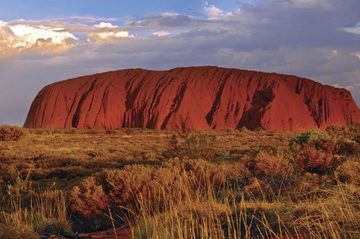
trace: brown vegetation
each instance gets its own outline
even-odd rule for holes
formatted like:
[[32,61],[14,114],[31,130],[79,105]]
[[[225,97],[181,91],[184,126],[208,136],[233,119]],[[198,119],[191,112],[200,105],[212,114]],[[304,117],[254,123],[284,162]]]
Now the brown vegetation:
[[4,126],[0,126],[0,141],[17,141],[23,137],[25,133],[25,131],[21,128],[13,126],[12,126],[2,125]]
[[28,135],[19,141],[0,141],[0,212],[0,238],[36,238],[44,234],[61,236],[74,230],[87,231],[111,228],[125,222],[129,223],[134,238],[345,238],[356,238],[360,236],[359,219],[360,177],[359,144],[356,140],[360,132],[354,125],[351,130],[335,127],[324,132],[310,132],[302,134],[239,130],[192,132],[182,133],[133,129],[105,131],[85,130],[22,130]]

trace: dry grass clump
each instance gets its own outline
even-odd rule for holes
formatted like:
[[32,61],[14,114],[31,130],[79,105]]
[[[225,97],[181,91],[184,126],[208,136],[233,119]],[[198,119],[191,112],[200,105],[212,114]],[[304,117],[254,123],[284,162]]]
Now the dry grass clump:
[[306,232],[307,238],[360,238],[360,210],[359,206],[360,200],[360,193],[359,189],[351,185],[340,185],[334,188],[325,190],[323,192],[329,195],[325,198],[319,198],[309,202],[306,201],[301,203],[303,208],[303,214],[291,222],[292,226],[298,228],[302,228],[302,230]]
[[39,239],[39,235],[35,232],[31,226],[25,225],[15,220],[14,221],[8,218],[6,222],[4,223],[0,223],[0,239],[25,239],[23,238],[30,239]]
[[265,151],[261,151],[255,156],[248,156],[242,157],[240,161],[248,170],[251,173],[252,177],[248,179],[246,185],[244,185],[244,192],[252,196],[256,195],[261,198],[265,197],[269,199],[289,188],[291,189],[292,186],[296,180],[296,174],[299,173],[295,171],[292,161],[286,158],[284,155],[280,154],[275,155],[271,153],[271,154]]
[[327,133],[319,132],[310,132],[298,135],[290,143],[290,147],[292,151],[294,158],[295,163],[303,170],[307,172],[321,174],[325,174],[329,173],[335,169],[338,164],[334,157],[337,146],[337,141],[331,138]]
[[60,191],[49,191],[44,193],[31,195],[18,195],[9,198],[8,205],[0,214],[0,238],[8,239],[27,238],[39,238],[39,235],[43,233],[49,226],[55,226],[63,231],[71,231],[70,225],[67,219],[67,206],[64,193]]
[[179,132],[178,134],[174,134],[170,137],[169,144],[169,150],[165,152],[165,155],[172,157],[183,157],[185,156],[191,158],[214,159],[217,153],[216,148],[217,141],[217,137],[215,133],[201,132]]
[[332,169],[333,169],[334,165],[333,157],[332,153],[327,152],[319,149],[311,145],[306,145],[302,150],[295,155],[295,160],[299,167],[308,172],[316,173],[320,174],[324,174]]
[[90,215],[105,209],[109,206],[119,206],[129,208],[132,210],[138,210],[140,205],[146,202],[153,207],[161,207],[169,201],[175,201],[184,197],[188,190],[199,193],[206,192],[205,188],[212,187],[224,187],[227,180],[234,180],[246,177],[248,174],[244,168],[241,169],[239,165],[235,167],[218,165],[207,162],[203,160],[174,160],[164,164],[162,167],[153,167],[136,165],[128,166],[121,170],[107,170],[102,173],[97,175],[96,178],[92,177],[85,180],[78,186],[73,189],[71,194],[72,209],[85,215]]
[[17,141],[21,139],[25,134],[25,130],[21,128],[13,126],[3,125],[4,126],[0,126],[0,141]]
[[206,238],[282,238],[356,238],[360,237],[359,210],[359,192],[357,188],[342,185],[326,191],[327,198],[316,198],[298,203],[282,200],[269,201],[257,199],[247,200],[242,198],[238,201],[233,196],[233,192],[227,191],[223,198],[214,197],[211,193],[192,199],[186,197],[177,202],[167,204],[165,212],[150,213],[147,207],[142,208],[136,218],[137,224],[132,226],[133,238]]
[[337,238],[360,238],[360,192],[359,188],[352,185],[339,185],[336,189],[330,190],[330,197],[323,204],[321,208],[323,215],[323,224],[330,229],[328,233],[330,237],[335,238],[334,235],[337,235]]
[[331,137],[336,138],[340,138],[344,136],[345,135],[350,137],[351,138],[355,138],[359,136],[360,136],[360,123],[353,123],[347,126],[348,127],[331,126],[326,129],[326,131]]
[[359,155],[360,149],[360,144],[358,143],[350,137],[353,133],[353,132],[341,135],[338,134],[339,130],[342,132],[348,132],[349,128],[331,129],[327,131],[335,137],[332,138],[326,133],[311,132],[298,135],[290,144],[294,155],[295,161],[300,168],[308,172],[320,174],[328,174],[334,171],[342,162],[347,160],[343,156],[352,156]]
[[107,197],[104,192],[103,188],[99,183],[95,177],[89,177],[82,181],[81,185],[75,186],[71,192],[70,199],[71,197],[71,205],[73,210],[77,212],[81,212],[85,216],[89,217],[100,212],[100,209],[106,208],[108,204]]
[[179,168],[159,168],[139,166],[128,166],[123,170],[114,170],[106,171],[102,177],[103,179],[103,185],[110,201],[114,205],[119,205],[136,210],[139,204],[139,200],[145,201],[154,205],[161,206],[167,200],[175,200],[173,192],[177,192],[181,197],[180,186],[180,172]]
[[[273,212],[268,212],[257,208],[255,209],[245,203],[236,203],[228,199],[224,202],[216,201],[210,198],[203,198],[202,201],[192,201],[194,202],[183,201],[177,205],[173,204],[167,211],[167,213],[161,213],[153,215],[146,214],[146,211],[138,217],[139,224],[132,227],[133,238],[149,238],[153,239],[162,238],[187,238],[191,239],[202,238],[266,238],[276,237],[279,228],[273,224],[277,224],[276,214]],[[285,228],[282,235],[287,235]],[[275,223],[271,222],[275,219]]]
[[358,186],[360,186],[360,163],[359,159],[350,159],[346,161],[336,169],[335,174],[336,178],[341,182],[343,183],[352,184]]
[[360,134],[358,135],[354,137],[353,136],[353,141],[358,142],[356,143],[360,144]]
[[95,214],[99,214],[110,206],[118,206],[136,209],[138,204],[138,200],[143,199],[156,205],[161,204],[166,198],[157,196],[160,195],[162,187],[159,187],[162,183],[167,190],[176,189],[174,184],[169,184],[178,182],[173,177],[177,177],[177,173],[174,174],[172,169],[159,169],[159,171],[155,168],[135,165],[126,167],[122,170],[108,170],[94,177],[87,178],[78,186],[73,189],[70,196],[73,210],[86,216],[90,216]]
[[297,180],[299,181],[295,184],[293,189],[294,193],[293,192],[295,198],[299,197],[300,199],[305,198],[313,196],[313,194],[319,191],[321,184],[321,176],[320,178],[318,174],[306,172]]
[[349,156],[352,155],[360,155],[360,143],[355,141],[351,139],[345,138],[341,138],[341,139],[337,141],[335,146],[334,153],[336,154]]
[[[95,130],[60,130],[56,129],[28,130],[30,135],[21,141],[0,141],[0,185],[0,238],[35,238],[46,231],[58,232],[70,230],[67,215],[71,215],[72,226],[81,231],[100,230],[119,225],[125,221],[130,222],[134,238],[321,238],[359,238],[360,171],[357,135],[357,128],[334,129],[325,132],[315,131],[302,134],[261,131],[236,130],[176,133],[165,131],[152,131],[139,129],[103,131]],[[70,190],[69,195],[54,189]]]
[[55,226],[63,231],[66,230],[70,231],[70,225],[67,216],[67,209],[66,196],[64,192],[60,190],[47,190],[43,192],[37,192],[33,189],[29,173],[26,177],[22,177],[18,171],[18,175],[12,184],[7,186],[5,194],[3,196],[5,200],[1,206],[0,215],[0,238],[8,239],[33,238],[39,238],[43,231],[50,226]]
[[290,177],[294,171],[294,169],[292,165],[289,161],[290,160],[285,159],[281,156],[277,156],[271,155],[265,152],[261,152],[257,155],[256,159],[255,168],[255,174],[260,177],[272,177],[286,179]]

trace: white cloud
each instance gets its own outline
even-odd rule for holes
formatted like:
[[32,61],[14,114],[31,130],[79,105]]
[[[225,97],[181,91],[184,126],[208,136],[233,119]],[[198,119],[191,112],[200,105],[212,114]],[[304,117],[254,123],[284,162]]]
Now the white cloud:
[[66,44],[66,41],[70,39],[77,40],[77,39],[74,35],[70,33],[65,31],[61,28],[50,28],[41,26],[37,27],[28,26],[24,25],[17,25],[13,26],[9,26],[10,30],[14,33],[16,40],[13,46],[14,48],[21,47],[28,48],[33,46],[40,40],[47,40],[52,43],[57,45]]
[[[359,0],[331,0],[327,1],[291,0],[264,0],[255,5],[241,5],[239,11],[235,10],[230,14],[218,8],[205,5],[202,12],[207,18],[168,12],[137,19],[117,20],[95,18],[89,19],[76,18],[47,20],[20,20],[9,22],[0,22],[0,71],[2,75],[0,82],[0,122],[9,123],[13,118],[17,122],[21,122],[34,96],[45,84],[75,76],[122,68],[133,68],[168,69],[173,67],[191,65],[213,65],[292,74],[310,78],[325,84],[343,86],[351,89],[355,99],[360,102],[359,84],[360,80],[360,61],[359,55],[360,29]],[[9,49],[20,40],[8,27],[16,25],[24,25],[43,30],[40,26],[46,26],[47,31],[59,33],[68,32],[79,38],[67,51],[55,51],[45,45],[58,46],[54,43],[62,40],[39,41],[29,50],[22,49],[21,54],[1,58],[2,49]],[[18,92],[25,92],[20,98],[12,96]],[[45,51],[49,54],[38,54],[39,50]],[[154,36],[165,36],[160,39]],[[92,36],[91,41],[85,41]],[[209,8],[207,13],[204,8]]]
[[178,13],[170,12],[164,12],[160,14],[160,16],[165,17],[175,17],[180,15]]
[[94,27],[99,28],[109,28],[111,29],[118,28],[118,26],[116,26],[109,22],[101,22],[99,23],[94,25]]
[[113,38],[134,38],[135,36],[126,31],[109,31],[105,32],[93,33],[89,34],[91,40],[105,40]]
[[101,42],[108,41],[121,38],[133,38],[136,36],[132,34],[131,34],[127,31],[122,30],[119,28],[120,27],[108,22],[101,22],[99,23],[94,25],[95,28],[100,29],[102,30],[98,32],[90,32],[89,35],[89,40],[92,41],[96,41]]
[[357,23],[354,27],[350,27],[340,28],[343,30],[348,33],[350,33],[360,35],[360,23]]
[[56,28],[46,27],[41,25],[37,26],[32,26],[21,24],[10,24],[4,21],[0,21],[0,56],[5,55],[12,54],[20,51],[20,52],[28,49],[37,48],[41,50],[44,49],[51,50],[49,49],[58,50],[69,48],[72,44],[72,40],[73,41],[79,40],[71,32],[66,31],[62,28]]
[[216,20],[221,19],[224,15],[224,14],[223,10],[220,9],[213,5],[209,6],[205,6],[204,11],[205,9],[205,13],[206,13],[209,20]]
[[154,32],[153,35],[159,37],[169,36],[170,34],[170,32],[166,31],[156,31],[158,32]]

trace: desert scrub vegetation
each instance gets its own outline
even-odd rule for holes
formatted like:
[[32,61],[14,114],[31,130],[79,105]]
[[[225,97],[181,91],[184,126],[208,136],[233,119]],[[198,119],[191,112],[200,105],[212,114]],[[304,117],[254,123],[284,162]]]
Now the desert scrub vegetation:
[[65,193],[60,190],[49,190],[38,193],[33,190],[29,177],[23,178],[19,175],[13,184],[7,186],[6,192],[3,196],[5,200],[1,205],[0,216],[0,239],[41,238],[47,238],[53,235],[63,235],[67,231],[71,232],[71,226],[68,220],[66,197]]
[[281,133],[265,131],[234,130],[190,132],[156,131],[137,129],[109,130],[41,129],[22,129],[27,136],[17,141],[0,141],[0,238],[37,238],[47,232],[48,237],[76,231],[83,232],[109,229],[126,224],[130,225],[132,238],[360,238],[359,198],[359,174],[360,166],[359,147],[360,127],[353,125],[348,128],[332,127],[324,131],[314,131],[302,133]]
[[125,207],[133,211],[139,211],[140,207],[147,201],[151,207],[162,207],[169,201],[173,202],[184,197],[190,190],[197,193],[207,192],[203,189],[212,187],[216,188],[224,186],[227,180],[243,180],[249,175],[248,171],[239,163],[230,165],[221,165],[213,164],[203,160],[185,160],[173,159],[166,163],[160,167],[142,166],[142,165],[127,166],[123,169],[117,170],[107,170],[95,176],[86,179],[72,190],[70,198],[73,210],[81,213],[87,216],[105,211],[109,205]]
[[[327,174],[331,173],[349,157],[359,155],[360,149],[359,143],[354,140],[357,136],[354,136],[354,131],[350,134],[339,135],[337,131],[330,134],[327,132],[318,132],[314,131],[301,134],[297,136],[292,140],[290,142],[290,147],[295,157],[295,161],[300,168],[308,172],[320,174]],[[344,128],[341,132],[347,132]]]
[[217,142],[217,135],[213,132],[178,132],[175,134],[171,135],[169,142],[169,149],[165,153],[166,156],[171,157],[183,157],[185,156],[191,158],[196,158],[211,159],[215,158],[217,152],[216,148]]
[[213,197],[209,194],[195,200],[184,200],[177,204],[170,204],[165,213],[152,214],[147,212],[147,208],[142,209],[137,219],[139,223],[132,227],[133,238],[355,238],[359,238],[359,216],[358,199],[352,188],[344,186],[327,191],[329,197],[325,200],[305,201],[299,204],[290,201],[280,200],[271,202],[259,199],[247,200],[235,200],[231,193],[221,200]]
[[12,126],[7,125],[3,125],[1,126],[0,127],[0,141],[17,141],[21,139],[25,134],[25,130],[21,129],[23,128]]
[[335,174],[336,177],[340,182],[345,183],[356,186],[360,186],[360,162],[359,158],[354,158],[346,161],[336,169]]

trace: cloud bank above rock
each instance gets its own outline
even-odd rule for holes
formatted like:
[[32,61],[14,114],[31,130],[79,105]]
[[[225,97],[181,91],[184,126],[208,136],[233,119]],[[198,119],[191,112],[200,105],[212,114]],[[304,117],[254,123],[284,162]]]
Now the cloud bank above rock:
[[[260,1],[239,1],[238,8],[229,11],[205,2],[203,8],[191,15],[172,12],[165,12],[140,18],[128,18],[122,19],[86,16],[80,16],[43,20],[30,20],[18,19],[0,22],[0,69],[2,73],[0,93],[0,123],[21,123],[24,119],[31,101],[39,89],[46,84],[75,76],[122,68],[137,67],[156,69],[167,69],[179,66],[198,65],[214,65],[292,74],[308,77],[326,84],[333,85],[351,90],[355,99],[360,103],[360,16],[358,12],[360,5],[358,0],[264,0]],[[22,93],[15,97],[15,92]]]

